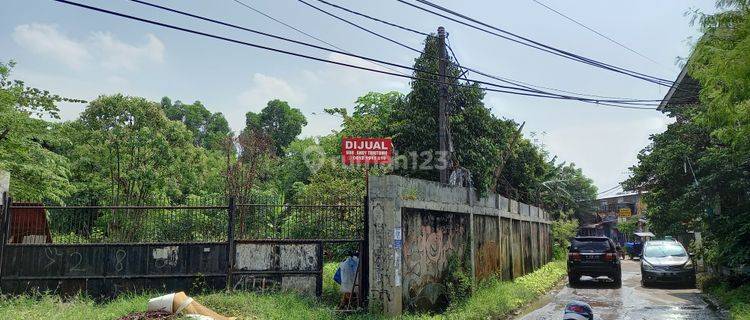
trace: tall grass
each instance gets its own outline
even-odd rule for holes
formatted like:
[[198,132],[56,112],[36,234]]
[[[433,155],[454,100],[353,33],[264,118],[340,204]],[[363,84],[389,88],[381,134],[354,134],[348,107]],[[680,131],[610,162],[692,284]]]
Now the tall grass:
[[[229,293],[221,292],[195,295],[196,300],[222,314],[240,319],[344,319],[348,320],[367,319],[382,319],[379,315],[365,314],[348,314],[337,312],[335,308],[339,301],[338,286],[332,279],[337,263],[329,263],[324,266],[323,296],[319,299],[308,298],[289,293],[267,293],[237,292]],[[472,296],[451,306],[446,313],[438,315],[420,314],[406,314],[401,319],[484,319],[501,317],[527,304],[552,288],[565,274],[565,261],[554,261],[534,272],[511,281],[502,281],[494,278],[480,283]],[[0,298],[0,319],[94,319],[116,319],[129,313],[145,311],[148,299],[164,293],[126,295],[107,303],[99,304],[85,297],[75,297],[65,301],[56,296],[45,294]]]
[[699,285],[703,291],[717,298],[730,313],[730,318],[734,320],[746,320],[750,319],[750,283],[730,283],[725,280],[713,277],[700,278]]

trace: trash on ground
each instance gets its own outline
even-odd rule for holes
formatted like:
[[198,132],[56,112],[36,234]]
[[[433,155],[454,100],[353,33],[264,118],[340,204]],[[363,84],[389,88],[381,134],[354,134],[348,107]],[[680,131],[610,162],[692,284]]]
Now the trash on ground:
[[206,320],[234,320],[234,317],[225,317],[202,305],[187,295],[183,292],[178,292],[150,299],[148,303],[147,311],[152,312],[167,312],[171,314],[181,314],[186,317],[193,319]]

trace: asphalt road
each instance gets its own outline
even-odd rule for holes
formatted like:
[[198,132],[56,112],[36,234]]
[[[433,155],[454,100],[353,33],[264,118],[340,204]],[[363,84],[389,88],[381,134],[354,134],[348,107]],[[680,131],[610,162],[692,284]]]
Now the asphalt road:
[[622,260],[622,288],[614,288],[606,278],[594,279],[586,277],[581,285],[573,289],[567,284],[559,290],[549,294],[524,310],[516,319],[531,320],[545,319],[550,320],[558,320],[562,319],[564,307],[570,300],[579,300],[590,304],[594,311],[596,319],[608,320],[613,319],[631,319],[646,320],[663,319],[667,320],[678,319],[724,319],[721,314],[709,306],[698,289],[690,289],[675,287],[661,286],[654,288],[643,288],[640,283],[640,269],[638,261]]

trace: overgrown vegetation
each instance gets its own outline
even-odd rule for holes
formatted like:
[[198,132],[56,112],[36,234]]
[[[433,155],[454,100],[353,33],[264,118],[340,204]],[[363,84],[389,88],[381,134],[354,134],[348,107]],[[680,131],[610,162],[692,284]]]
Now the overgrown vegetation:
[[[437,171],[420,165],[434,166],[440,160],[433,154],[422,154],[437,149],[436,75],[438,66],[430,56],[437,56],[435,38],[425,39],[425,53],[415,60],[416,75],[409,92],[364,93],[352,106],[327,109],[329,113],[341,115],[344,120],[340,129],[322,137],[298,137],[307,122],[302,111],[281,100],[272,100],[258,112],[247,112],[245,129],[232,133],[223,114],[214,112],[200,102],[186,103],[166,97],[158,102],[117,93],[101,95],[89,103],[63,98],[10,79],[13,63],[0,64],[0,169],[12,173],[10,191],[16,200],[71,205],[144,205],[205,204],[229,196],[275,204],[274,208],[237,212],[238,235],[285,236],[299,238],[337,238],[362,225],[342,223],[321,231],[297,216],[311,215],[284,204],[303,204],[310,199],[336,205],[363,198],[365,181],[360,169],[341,166],[339,159],[342,136],[392,137],[397,152],[411,161],[401,167],[372,168],[371,175],[392,173],[437,181]],[[449,109],[455,160],[471,172],[475,187],[482,193],[494,191],[523,202],[542,206],[558,218],[557,212],[568,210],[585,213],[591,210],[587,203],[596,197],[596,188],[580,169],[549,154],[537,140],[526,138],[513,139],[519,123],[493,115],[483,101],[484,93],[476,83],[461,83],[458,77],[451,77]],[[154,212],[105,210],[86,214],[77,211],[49,212],[49,223],[55,242],[83,243],[117,241],[205,241],[223,238],[227,223],[223,215],[193,214],[172,210]],[[337,288],[327,280],[323,302],[310,301],[291,295],[267,295],[246,293],[198,295],[198,299],[226,314],[247,314],[262,318],[330,318],[336,316],[327,305],[338,299]],[[134,295],[99,306],[82,297],[65,303],[49,296],[10,298],[0,302],[1,312],[9,318],[107,318],[143,308],[148,295]],[[496,314],[530,299],[540,289],[522,279],[510,283],[491,281],[477,289],[480,298],[468,297],[470,285],[466,271],[455,267],[449,275],[454,309],[446,316]],[[58,122],[56,104],[63,101],[88,103],[78,118]],[[331,210],[315,213],[315,218],[346,220],[347,211]],[[488,298],[493,290],[510,293],[500,308]],[[461,72],[451,63],[447,73],[456,76]],[[28,313],[12,313],[13,308],[28,309]],[[502,158],[504,170],[494,175]],[[552,274],[526,276],[547,278]],[[336,267],[325,266],[328,274]]]
[[629,218],[624,222],[622,222],[618,223],[617,227],[620,232],[627,237],[631,238],[633,237],[633,233],[637,230],[638,224],[638,220],[639,218],[634,216]]
[[577,219],[562,219],[553,221],[551,229],[552,244],[553,256],[557,259],[566,259],[568,250],[571,243],[570,240],[576,236],[579,223]]
[[[239,132],[232,132],[224,116],[198,101],[187,103],[165,97],[157,102],[116,93],[103,95],[89,102],[66,99],[26,85],[11,78],[13,63],[0,64],[0,170],[11,171],[11,193],[16,200],[74,205],[109,205],[186,204],[192,199],[220,199],[228,195],[250,198],[261,193],[281,203],[295,204],[310,199],[320,199],[333,204],[364,197],[364,180],[361,169],[342,166],[338,159],[342,136],[392,137],[397,153],[408,162],[399,168],[372,168],[371,175],[393,173],[436,181],[438,170],[421,167],[439,164],[437,155],[422,153],[437,150],[437,89],[433,82],[438,66],[430,56],[437,56],[435,37],[426,37],[424,54],[415,59],[417,81],[413,81],[409,92],[367,92],[350,106],[326,109],[344,118],[340,129],[324,136],[299,138],[307,120],[301,110],[282,100],[271,100],[264,107],[246,106],[260,111],[246,113],[246,126]],[[519,126],[514,120],[497,118],[483,102],[484,93],[478,85],[451,78],[450,94],[450,117],[455,159],[472,173],[474,184],[480,192],[496,191],[523,202],[543,206],[554,214],[560,209],[589,210],[581,204],[594,198],[597,189],[576,165],[558,161],[535,139],[511,139]],[[114,232],[134,233],[115,224],[104,214],[85,221],[71,221],[82,214],[54,217],[83,228],[52,230],[69,240],[97,241],[93,235],[108,237]],[[79,118],[59,122],[56,104],[63,101],[88,103]],[[292,220],[292,211],[281,213],[263,224],[277,226]],[[178,230],[188,235],[201,231],[205,219],[201,217],[191,230]],[[135,224],[156,223],[160,218],[145,216]],[[449,63],[448,74],[458,75],[461,70]],[[493,173],[500,163],[504,158],[503,170],[496,178]],[[304,224],[296,232],[304,232]]]
[[687,63],[688,74],[700,83],[699,103],[695,105],[673,105],[666,108],[667,114],[675,120],[665,132],[651,136],[652,143],[639,154],[639,164],[631,169],[633,175],[624,183],[628,189],[649,191],[644,195],[651,230],[662,235],[680,235],[692,230],[703,232],[704,251],[699,253],[710,264],[738,267],[750,263],[750,208],[750,116],[750,16],[750,7],[747,0],[721,0],[717,2],[721,11],[711,15],[696,13],[696,19],[705,33],[696,44],[693,52]]
[[[368,314],[347,314],[334,311],[339,298],[338,287],[331,279],[337,264],[330,263],[325,265],[323,298],[319,300],[305,298],[295,294],[283,293],[257,293],[245,292],[197,294],[193,296],[196,300],[220,313],[243,319],[380,319],[380,316]],[[482,282],[470,297],[454,303],[444,315],[404,315],[402,319],[476,319],[501,318],[510,312],[527,304],[554,287],[565,274],[565,261],[553,261],[530,274],[520,277],[513,281],[504,281],[493,279]],[[58,296],[44,294],[15,297],[3,297],[0,301],[0,319],[59,319],[63,320],[84,319],[115,319],[130,313],[144,311],[149,299],[162,293],[126,295],[107,303],[99,304],[85,297],[77,297],[63,301]]]
[[[61,300],[58,296],[50,295],[11,297],[0,299],[0,319],[43,319],[76,320],[80,319],[105,320],[117,319],[131,313],[145,311],[149,299],[160,294],[148,294],[128,295],[104,304],[98,304],[86,297],[76,297],[69,300]],[[335,319],[337,315],[331,308],[314,300],[290,293],[259,294],[250,292],[236,292],[231,294],[225,293],[212,293],[193,296],[196,300],[220,313],[228,315],[237,316],[241,319]]]
[[513,281],[504,281],[494,278],[481,283],[470,297],[462,303],[451,307],[446,314],[433,317],[439,319],[477,319],[500,318],[534,300],[554,287],[566,274],[566,266],[564,260],[556,260],[527,275],[518,278]]
[[733,320],[750,319],[750,284],[741,281],[731,282],[715,277],[700,278],[699,286],[704,292],[708,293],[718,299],[725,308],[729,311],[730,317]]
[[472,281],[471,272],[466,266],[467,262],[470,257],[467,251],[467,254],[463,256],[453,255],[449,256],[445,278],[442,282],[446,285],[446,289],[448,294],[448,307],[455,307],[466,300],[472,295]]

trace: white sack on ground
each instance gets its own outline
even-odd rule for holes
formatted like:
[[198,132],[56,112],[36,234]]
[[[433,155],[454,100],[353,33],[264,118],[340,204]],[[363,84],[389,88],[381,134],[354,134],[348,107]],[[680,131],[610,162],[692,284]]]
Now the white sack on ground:
[[150,299],[147,308],[148,311],[164,311],[176,314],[182,314],[190,318],[202,320],[234,320],[234,317],[225,317],[202,305],[186,295],[184,292],[178,292]]

